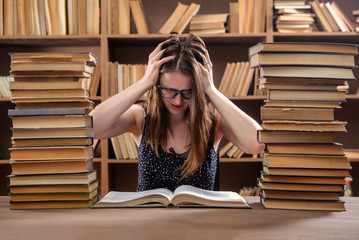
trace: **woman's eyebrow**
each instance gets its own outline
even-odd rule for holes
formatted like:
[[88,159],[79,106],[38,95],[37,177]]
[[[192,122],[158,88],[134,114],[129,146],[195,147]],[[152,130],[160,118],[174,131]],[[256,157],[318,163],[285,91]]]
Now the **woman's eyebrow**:
[[177,89],[164,87],[160,86],[161,88],[169,90],[182,91],[192,91],[192,88],[188,89],[179,90]]

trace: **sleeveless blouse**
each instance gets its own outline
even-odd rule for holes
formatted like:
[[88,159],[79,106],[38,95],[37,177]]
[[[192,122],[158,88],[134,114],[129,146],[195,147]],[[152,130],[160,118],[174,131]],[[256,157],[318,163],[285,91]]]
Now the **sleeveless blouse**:
[[145,118],[144,129],[142,135],[140,144],[138,148],[138,182],[137,191],[141,191],[159,188],[166,188],[173,191],[179,186],[184,185],[189,185],[204,189],[211,190],[214,188],[218,159],[218,155],[214,148],[207,147],[207,150],[204,162],[197,170],[186,177],[181,179],[182,176],[180,167],[182,166],[186,159],[186,153],[178,154],[171,147],[169,152],[166,151],[159,145],[159,157],[157,157],[155,152],[148,143],[146,136],[145,138],[146,120],[146,116]]

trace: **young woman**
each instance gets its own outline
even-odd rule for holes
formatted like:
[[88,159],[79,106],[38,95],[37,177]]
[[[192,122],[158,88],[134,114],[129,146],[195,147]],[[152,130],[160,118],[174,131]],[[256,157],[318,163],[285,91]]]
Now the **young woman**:
[[[133,85],[97,106],[92,112],[94,127],[94,137],[100,139],[113,137],[126,132],[130,132],[138,147],[139,162],[138,169],[138,191],[163,187],[172,190],[181,185],[186,184],[205,189],[213,189],[217,167],[219,143],[223,136],[243,151],[252,154],[258,154],[264,149],[264,145],[257,142],[257,132],[260,128],[259,124],[242,111],[217,90],[213,82],[212,63],[203,41],[195,35],[191,34],[183,40],[173,36],[158,45],[149,56],[147,69],[143,78]],[[134,103],[146,93],[146,101],[142,106]]]

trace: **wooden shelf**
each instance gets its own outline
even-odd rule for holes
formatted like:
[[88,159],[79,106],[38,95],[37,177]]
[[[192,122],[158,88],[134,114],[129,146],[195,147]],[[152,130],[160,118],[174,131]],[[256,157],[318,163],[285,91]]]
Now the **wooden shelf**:
[[240,163],[257,162],[262,162],[262,159],[260,158],[255,158],[245,157],[243,158],[220,158],[220,163]]
[[279,41],[280,42],[286,41],[291,42],[332,42],[353,43],[358,44],[359,40],[359,33],[353,32],[335,32],[331,33],[327,32],[323,32],[301,33],[282,33],[274,32],[273,34],[274,40],[275,42]]
[[93,96],[95,97],[91,97],[89,98],[93,101],[101,101],[102,99],[102,97],[100,96]]
[[359,149],[347,149],[346,148],[345,153],[348,157],[350,162],[359,162]]
[[[204,40],[206,44],[221,44],[226,43],[230,44],[247,43],[257,43],[263,41],[265,41],[266,37],[266,33],[248,34],[240,34],[227,33],[223,34],[198,34]],[[115,34],[107,35],[110,43],[121,43],[132,44],[147,43],[145,44],[154,43],[158,44],[161,41],[167,40],[166,39],[173,34],[158,34],[155,33],[151,34],[142,35],[138,34],[129,34],[125,35],[121,34]],[[180,37],[185,37],[189,35],[188,33],[177,35]]]
[[227,97],[231,100],[234,101],[254,101],[261,100],[261,101],[266,99],[268,97],[265,95],[248,95],[246,96],[231,97]]
[[[105,64],[110,61],[117,61],[121,63],[147,63],[148,54],[158,43],[166,39],[171,35],[165,35],[154,33],[143,35],[138,34],[118,35],[107,33],[108,0],[101,0],[101,34],[97,35],[35,36],[0,36],[0,57],[2,64],[0,70],[0,75],[8,74],[10,65],[8,53],[18,51],[91,51],[98,57],[101,68],[101,95],[90,98],[98,104],[108,98],[108,85],[109,75]],[[266,17],[267,15],[266,32],[253,34],[203,34],[199,35],[206,43],[215,67],[214,72],[214,81],[219,81],[228,62],[248,61],[248,48],[260,42],[285,42],[292,41],[322,42],[359,43],[359,33],[339,33],[317,32],[301,34],[278,33],[273,31],[273,0],[267,0]],[[100,168],[98,173],[101,184],[101,196],[118,186],[117,190],[130,188],[128,182],[136,182],[137,160],[118,160],[109,158],[109,149],[112,145],[107,141],[100,141],[100,157],[92,159],[96,168]],[[258,158],[246,158],[237,159],[227,158],[221,158],[219,162],[223,163],[222,176],[228,178],[228,182],[224,181],[225,187],[236,188],[241,184],[255,184],[256,176],[259,172],[258,167],[262,160]],[[342,120],[348,121],[348,133],[340,139],[349,143],[348,148],[359,148],[357,137],[359,133],[358,121],[355,115],[358,106],[359,94],[349,94],[343,108],[337,111]],[[157,32],[159,28],[165,21],[179,1],[165,1],[149,0],[143,2],[150,31]],[[14,106],[9,99],[0,98],[0,126],[3,137],[0,141],[0,150],[6,158],[9,158],[8,148],[10,144],[10,121],[7,117],[7,108]],[[262,95],[256,96],[229,97],[229,99],[256,120],[260,122],[259,111],[261,104],[267,97]],[[228,5],[230,1],[200,0],[198,2],[201,6],[200,13],[213,13],[228,12]],[[347,15],[357,2],[353,0],[349,0],[339,4],[346,7]],[[2,168],[9,172],[10,159],[1,159],[0,164]],[[354,163],[359,162],[358,157],[350,157],[350,161]],[[188,33],[179,35],[186,38]],[[252,172],[248,171],[248,167],[253,167]],[[242,179],[234,179],[240,175]],[[353,188],[358,189],[354,182]],[[130,27],[135,29],[134,23]],[[160,9],[157,4],[162,4]],[[242,166],[236,168],[236,164]],[[118,170],[122,174],[116,174]]]
[[93,162],[102,162],[102,159],[100,158],[93,158]]
[[[101,101],[102,100],[101,96],[97,96],[89,98],[93,101]],[[0,102],[11,102],[11,100],[7,98],[0,98]]]
[[42,46],[91,46],[96,45],[100,46],[100,39],[101,39],[100,35],[66,35],[62,36],[54,35],[49,36],[1,36],[0,41],[0,45],[17,45]]
[[136,159],[108,159],[107,161],[108,163],[121,164],[137,164],[138,162],[138,160]]
[[8,159],[0,159],[0,164],[10,164],[10,160]]
[[349,100],[359,100],[359,94],[348,94],[347,96],[346,94],[346,99]]

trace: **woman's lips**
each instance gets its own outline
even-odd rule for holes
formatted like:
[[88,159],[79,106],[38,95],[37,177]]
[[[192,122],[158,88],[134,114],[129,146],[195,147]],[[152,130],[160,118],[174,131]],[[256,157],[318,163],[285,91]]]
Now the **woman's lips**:
[[171,106],[174,110],[178,110],[183,106],[181,105],[177,105],[171,104]]

